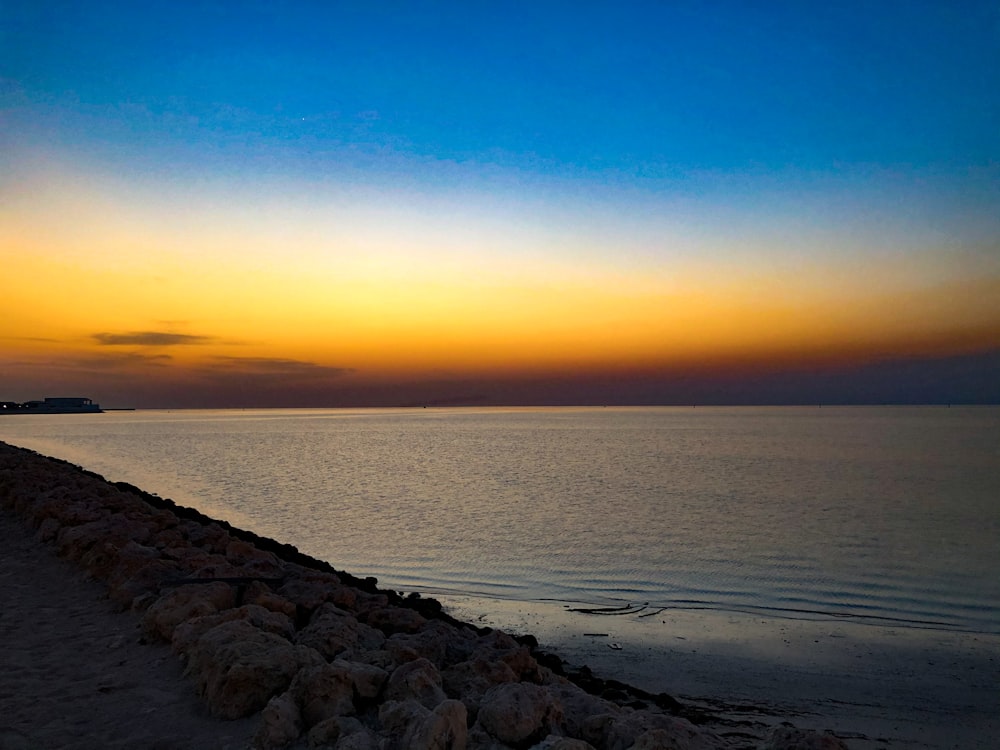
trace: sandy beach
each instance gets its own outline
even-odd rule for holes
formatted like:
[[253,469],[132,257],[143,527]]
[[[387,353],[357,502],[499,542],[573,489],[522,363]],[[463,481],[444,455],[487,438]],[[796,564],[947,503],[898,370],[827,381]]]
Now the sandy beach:
[[[557,604],[488,602],[494,618],[481,615],[485,603],[469,596],[444,599],[451,616],[438,621],[433,600],[406,600],[350,576],[289,562],[240,538],[239,530],[179,518],[168,509],[147,507],[145,499],[67,464],[0,444],[0,540],[5,552],[0,584],[4,669],[0,678],[0,748],[151,747],[418,747],[709,748],[989,748],[1000,729],[991,707],[997,699],[997,638],[942,634],[935,648],[892,631],[875,640],[846,626],[794,621],[771,623],[733,613],[715,627],[720,639],[713,649],[686,649],[686,638],[705,626],[704,616],[666,611],[653,618],[607,617],[593,623]],[[870,679],[861,691],[849,668],[830,662],[825,639],[850,640]],[[591,681],[586,694],[572,681],[585,663],[595,675],[629,683]],[[764,629],[781,633],[776,653],[761,653]],[[536,712],[522,734],[506,736],[511,720]],[[501,625],[515,633],[538,636],[518,641],[488,628]],[[330,683],[339,680],[348,692],[332,699]],[[672,668],[664,686],[664,653]],[[175,586],[181,572],[193,586]]]

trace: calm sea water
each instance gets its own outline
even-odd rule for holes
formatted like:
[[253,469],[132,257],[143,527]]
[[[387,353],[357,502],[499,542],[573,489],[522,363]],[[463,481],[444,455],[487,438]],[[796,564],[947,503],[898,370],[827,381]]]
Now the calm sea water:
[[766,613],[795,618],[835,617],[876,624],[1000,633],[1000,408],[859,408],[708,408],[146,411],[64,416],[5,416],[0,419],[0,440],[65,459],[294,545],[356,575],[376,575],[382,585],[407,591],[468,593],[508,599],[539,600]]

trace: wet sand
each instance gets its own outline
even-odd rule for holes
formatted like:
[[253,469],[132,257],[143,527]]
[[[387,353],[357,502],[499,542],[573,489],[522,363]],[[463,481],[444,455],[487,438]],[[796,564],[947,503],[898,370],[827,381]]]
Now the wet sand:
[[832,730],[855,750],[882,748],[972,748],[992,750],[1000,737],[1000,636],[859,624],[835,619],[792,619],[706,610],[648,610],[626,615],[597,615],[570,611],[572,605],[550,602],[519,602],[477,597],[436,595],[458,619],[535,635],[543,648],[551,649],[572,665],[586,665],[602,677],[611,677],[655,693],[664,692],[722,714],[730,721],[744,721],[754,734],[764,734],[762,727],[792,721],[796,726],[821,731]]

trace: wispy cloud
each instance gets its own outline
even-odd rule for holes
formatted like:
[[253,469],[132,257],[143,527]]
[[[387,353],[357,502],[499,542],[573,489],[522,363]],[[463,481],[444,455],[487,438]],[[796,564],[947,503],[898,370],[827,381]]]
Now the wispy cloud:
[[214,341],[215,337],[202,335],[186,334],[158,331],[135,331],[137,332],[115,333],[104,332],[93,334],[92,338],[102,345],[113,346],[126,345],[155,346],[199,345]]
[[166,354],[148,355],[135,352],[123,352],[113,354],[90,356],[82,356],[71,360],[76,366],[102,369],[107,368],[118,368],[134,366],[162,366],[171,362],[173,358]]
[[59,339],[43,337],[8,336],[0,336],[0,340],[9,341],[44,343],[62,343]]
[[306,361],[282,358],[267,358],[220,356],[213,359],[223,371],[235,370],[247,375],[269,377],[300,378],[319,378],[340,377],[354,372],[353,368],[334,367],[322,365]]
[[56,372],[68,372],[80,374],[116,370],[124,371],[146,366],[163,367],[171,362],[173,358],[167,354],[159,354],[149,355],[136,352],[116,352],[112,353],[96,353],[92,355],[66,355],[58,357],[28,358],[5,361],[3,367],[30,370],[43,370],[49,373]]

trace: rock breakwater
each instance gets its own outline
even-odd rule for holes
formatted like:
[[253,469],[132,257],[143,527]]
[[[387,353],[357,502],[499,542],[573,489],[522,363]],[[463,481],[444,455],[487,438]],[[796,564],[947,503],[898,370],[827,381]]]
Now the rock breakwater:
[[32,527],[36,536],[106,585],[109,599],[140,617],[145,638],[170,643],[207,710],[220,719],[260,716],[255,748],[316,747],[344,750],[392,750],[407,748],[597,750],[692,750],[722,748],[845,748],[837,737],[782,726],[763,741],[735,726],[719,731],[725,724],[665,695],[654,695],[568,667],[557,657],[539,650],[535,639],[468,625],[449,616],[436,600],[379,589],[375,579],[355,577],[287,546],[213,519],[123,483],[113,483],[73,465],[0,443],[0,504]]

